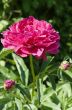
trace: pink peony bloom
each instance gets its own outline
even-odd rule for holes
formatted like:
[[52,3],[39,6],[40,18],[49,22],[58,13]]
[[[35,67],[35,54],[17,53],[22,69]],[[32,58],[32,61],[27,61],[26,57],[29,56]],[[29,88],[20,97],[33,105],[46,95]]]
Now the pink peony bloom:
[[5,80],[4,83],[4,89],[8,90],[12,88],[15,84],[15,81],[11,80]]
[[14,52],[22,57],[26,57],[30,55],[32,55],[38,58],[46,58],[46,53],[48,52],[50,54],[57,54],[59,50],[59,43],[60,37],[58,32],[53,28],[51,24],[43,20],[38,20],[31,16],[27,17],[29,18],[25,18],[18,22],[13,24],[13,25],[8,28],[10,29],[8,29],[2,33],[4,37],[5,38],[1,39],[1,41],[4,47],[10,49],[14,50]]

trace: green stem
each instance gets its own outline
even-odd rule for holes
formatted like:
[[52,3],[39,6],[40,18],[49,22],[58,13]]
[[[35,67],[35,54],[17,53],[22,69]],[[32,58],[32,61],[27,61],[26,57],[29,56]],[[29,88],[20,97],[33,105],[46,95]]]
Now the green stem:
[[33,84],[32,93],[32,97],[34,95],[34,91],[35,81],[35,76],[33,63],[32,55],[30,55],[30,63],[31,71],[33,79]]

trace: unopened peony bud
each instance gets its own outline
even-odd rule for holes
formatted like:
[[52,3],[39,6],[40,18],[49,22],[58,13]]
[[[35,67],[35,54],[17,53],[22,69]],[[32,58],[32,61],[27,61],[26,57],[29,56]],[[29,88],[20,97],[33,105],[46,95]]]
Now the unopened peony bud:
[[15,81],[11,80],[5,80],[4,83],[4,89],[7,90],[11,89],[15,84]]
[[67,61],[63,61],[59,67],[59,68],[63,70],[67,70],[70,66],[70,63]]

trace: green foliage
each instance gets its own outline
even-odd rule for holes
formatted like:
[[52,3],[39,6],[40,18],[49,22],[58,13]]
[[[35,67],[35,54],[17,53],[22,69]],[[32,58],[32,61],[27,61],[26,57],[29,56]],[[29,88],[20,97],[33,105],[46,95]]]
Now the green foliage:
[[[72,77],[71,72],[72,74],[72,70],[71,68],[68,70],[60,70],[59,67],[58,63],[57,66],[55,64],[54,66],[56,58],[48,56],[49,60],[47,61],[42,62],[42,63],[39,68],[40,68],[39,74],[37,74],[35,78],[34,93],[32,97],[32,92],[33,82],[32,80],[29,84],[28,81],[32,78],[28,75],[32,73],[30,72],[29,74],[29,70],[24,62],[24,60],[20,57],[13,53],[9,50],[6,50],[4,49],[1,53],[2,56],[2,52],[5,53],[6,53],[0,60],[2,60],[6,58],[10,53],[11,55],[12,53],[13,57],[11,60],[15,59],[16,67],[15,64],[10,64],[10,66],[12,66],[14,65],[15,69],[16,70],[14,70],[7,68],[6,64],[6,62],[4,66],[0,65],[0,99],[0,109],[3,110],[39,110],[37,109],[44,110],[71,110],[72,108]],[[8,91],[4,90],[3,83],[5,79],[10,79],[15,80],[16,84],[15,83],[15,87]],[[39,63],[39,61],[35,62],[38,63]],[[35,63],[33,64],[36,65]],[[54,67],[56,66],[56,68]],[[22,70],[22,74],[21,72]],[[19,75],[18,73],[19,71]],[[71,62],[71,59],[70,60]]]
[[21,58],[15,54],[13,54],[14,62],[15,60],[18,71],[20,75],[20,77],[22,81],[24,84],[25,85],[29,84],[28,83],[28,81],[29,71],[24,62],[22,58]]
[[[13,23],[18,21],[24,17],[27,17],[31,15],[39,19],[43,19],[48,21],[49,22],[59,31],[61,38],[61,44],[60,53],[55,57],[47,55],[48,60],[46,61],[33,59],[34,63],[33,61],[35,72],[35,84],[34,84],[32,76],[29,62],[29,58],[23,59],[15,54],[12,50],[4,49],[1,50],[0,53],[0,110],[72,110],[72,32],[72,24],[71,19],[72,21],[71,15],[72,9],[71,5],[72,1],[70,0],[62,0],[64,1],[58,0],[0,0],[0,32],[2,32],[6,29]],[[10,79],[15,80],[15,87],[8,91],[5,90],[3,84],[5,79]],[[71,65],[69,69],[67,70],[60,70],[59,68],[61,61],[62,61],[65,60],[69,61]],[[32,95],[33,85],[34,87],[34,93],[32,97]],[[2,46],[1,44],[0,48],[4,48]]]

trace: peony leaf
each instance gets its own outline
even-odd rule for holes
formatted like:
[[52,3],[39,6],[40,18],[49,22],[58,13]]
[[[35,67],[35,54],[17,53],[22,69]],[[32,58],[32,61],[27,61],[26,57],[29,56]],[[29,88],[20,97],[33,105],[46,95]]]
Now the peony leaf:
[[15,102],[17,106],[18,110],[23,110],[22,104],[21,100],[20,100],[16,98],[15,97]]
[[72,107],[71,107],[66,110],[72,110]]
[[[2,107],[7,103],[10,101],[9,97],[4,97],[2,94],[0,97],[0,108],[2,105]],[[1,107],[0,110],[2,110]]]
[[53,110],[61,110],[60,105],[54,103],[48,98],[50,97],[45,96],[47,97],[43,97],[43,99],[41,103],[42,106],[45,106],[51,108]]
[[64,71],[64,73],[66,73],[71,79],[72,77],[72,72],[68,70]]
[[28,101],[32,100],[31,99],[31,96],[28,88],[21,84],[16,84],[16,88],[18,88],[23,96],[25,96]]
[[24,110],[38,110],[35,105],[31,104],[27,104],[29,105],[24,105]]
[[29,71],[24,62],[22,58],[13,53],[13,57],[16,64],[16,66],[20,75],[20,77],[22,81],[24,84],[25,85],[29,84],[28,83]]
[[3,108],[2,110],[14,110],[14,106],[12,101],[11,101],[7,103],[6,103]]
[[7,27],[5,26],[8,26],[9,22],[6,20],[1,20],[0,23],[0,32]]
[[41,66],[40,71],[41,72],[43,73],[45,71],[46,67],[47,69],[50,68],[49,64],[53,61],[54,57],[48,56],[48,60],[47,61],[43,61]]
[[7,49],[3,48],[1,52],[0,53],[0,59],[6,58],[5,57],[9,54],[13,52],[14,51]]
[[18,79],[17,78],[17,77],[12,70],[9,70],[9,69],[5,67],[0,65],[0,73],[2,73],[4,77],[14,80]]
[[43,79],[39,78],[37,80],[37,91],[39,104],[40,105],[42,99],[43,93],[43,89],[42,80]]

